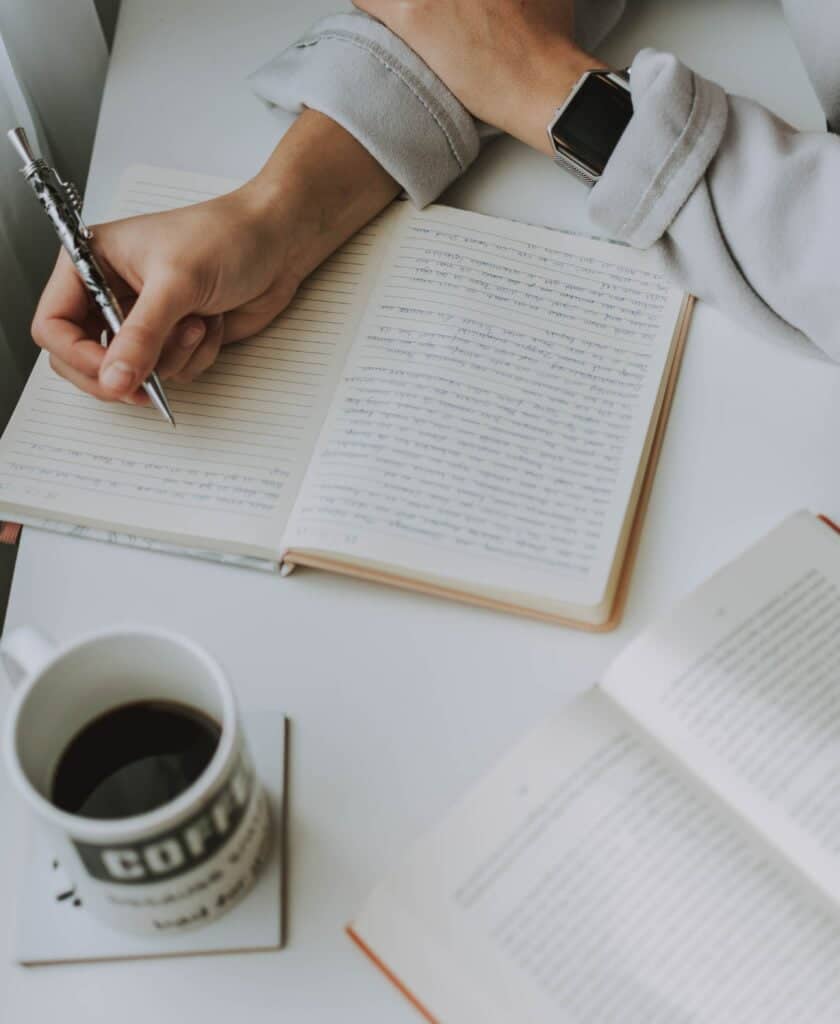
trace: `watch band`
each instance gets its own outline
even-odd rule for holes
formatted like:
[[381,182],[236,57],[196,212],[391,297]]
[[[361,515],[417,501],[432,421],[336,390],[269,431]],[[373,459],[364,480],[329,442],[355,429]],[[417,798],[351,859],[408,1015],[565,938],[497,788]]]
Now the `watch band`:
[[629,69],[615,70],[597,69],[583,73],[561,107],[556,110],[547,130],[557,164],[591,186],[598,181],[610,156],[633,113]]

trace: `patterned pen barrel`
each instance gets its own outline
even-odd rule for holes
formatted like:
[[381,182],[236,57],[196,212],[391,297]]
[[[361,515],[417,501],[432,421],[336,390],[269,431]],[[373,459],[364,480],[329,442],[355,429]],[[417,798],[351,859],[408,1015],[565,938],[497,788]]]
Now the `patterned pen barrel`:
[[[62,245],[67,252],[87,289],[97,305],[113,336],[119,331],[124,319],[120,303],[110,286],[103,270],[93,252],[91,244],[93,235],[82,219],[80,195],[75,185],[62,179],[43,159],[35,156],[23,129],[19,127],[6,133],[23,162],[22,172],[51,222]],[[163,417],[174,427],[175,421],[157,374],[153,371],[143,384],[143,388]]]

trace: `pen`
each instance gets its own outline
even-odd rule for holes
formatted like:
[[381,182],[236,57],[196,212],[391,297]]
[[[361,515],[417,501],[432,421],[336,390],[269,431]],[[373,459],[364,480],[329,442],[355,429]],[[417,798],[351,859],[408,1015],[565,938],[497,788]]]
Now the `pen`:
[[[77,187],[64,179],[41,158],[35,156],[23,128],[18,127],[6,133],[23,162],[22,172],[54,227],[61,243],[69,255],[86,288],[96,303],[113,335],[117,334],[124,319],[123,312],[91,247],[93,234],[81,218],[81,201]],[[153,371],[143,383],[143,388],[163,417],[174,427],[175,421],[157,374]],[[107,344],[107,332],[103,332],[102,343]]]

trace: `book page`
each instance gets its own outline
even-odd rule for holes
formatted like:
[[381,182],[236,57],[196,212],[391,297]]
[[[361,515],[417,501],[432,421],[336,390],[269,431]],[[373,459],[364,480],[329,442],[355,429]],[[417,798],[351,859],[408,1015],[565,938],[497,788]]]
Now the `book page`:
[[373,894],[352,929],[437,1022],[479,1021],[483,1024],[607,1024],[688,1022],[786,1024],[832,1020],[840,1003],[840,931],[830,914],[807,902],[770,854],[745,839],[715,804],[687,785],[652,748],[647,747],[621,713],[596,691],[576,701],[515,748]]
[[604,683],[605,691],[736,812],[792,862],[812,885],[840,905],[840,668],[840,536],[808,512],[796,514],[691,595],[677,610],[640,636],[611,666]]
[[[242,555],[281,555],[283,530],[366,296],[375,247],[394,213],[390,213],[364,230],[305,282],[290,308],[258,336],[223,349],[215,365],[192,385],[164,384],[178,427],[173,431],[154,409],[99,403],[52,373],[46,355],[41,356],[0,445],[0,512],[11,518],[55,517],[63,521],[203,547],[217,546]],[[233,181],[138,166],[123,180],[114,216],[154,212],[205,200],[237,186]]]
[[290,525],[288,544],[294,550],[319,550],[406,570],[414,577],[447,582],[469,581],[470,588],[562,600],[571,605],[596,605],[604,598],[656,409],[682,296],[668,287],[647,256],[623,247],[437,206],[411,213],[394,235]]

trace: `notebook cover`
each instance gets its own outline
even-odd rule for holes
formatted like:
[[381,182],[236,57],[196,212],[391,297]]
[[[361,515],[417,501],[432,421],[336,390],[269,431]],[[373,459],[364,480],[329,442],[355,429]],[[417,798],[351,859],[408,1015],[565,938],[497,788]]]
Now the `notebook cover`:
[[643,479],[636,505],[612,608],[607,619],[602,623],[590,623],[538,611],[455,588],[422,582],[399,574],[353,566],[326,556],[289,552],[284,557],[284,563],[304,566],[411,590],[425,594],[514,614],[536,620],[592,632],[606,632],[615,628],[621,620],[628,594],[630,582],[658,462],[676,387],[694,302],[694,296],[686,296],[675,331],[674,352]]

